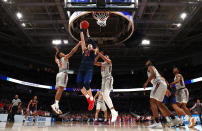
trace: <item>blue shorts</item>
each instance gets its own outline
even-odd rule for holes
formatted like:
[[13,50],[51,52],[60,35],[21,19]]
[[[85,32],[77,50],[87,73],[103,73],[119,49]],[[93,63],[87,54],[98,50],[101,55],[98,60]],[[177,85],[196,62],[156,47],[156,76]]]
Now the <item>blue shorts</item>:
[[172,96],[169,97],[165,96],[163,102],[163,103],[168,104],[176,104],[177,103],[176,100],[175,96],[170,95]]
[[[83,84],[85,86],[87,82],[87,87],[88,85],[91,81],[92,80],[93,70],[87,70],[85,71],[79,71],[77,77],[77,83],[81,83],[79,88],[82,88]],[[88,86],[87,88],[89,88]]]
[[29,113],[31,110],[31,112],[35,112],[36,111],[35,107],[30,107],[29,109]]

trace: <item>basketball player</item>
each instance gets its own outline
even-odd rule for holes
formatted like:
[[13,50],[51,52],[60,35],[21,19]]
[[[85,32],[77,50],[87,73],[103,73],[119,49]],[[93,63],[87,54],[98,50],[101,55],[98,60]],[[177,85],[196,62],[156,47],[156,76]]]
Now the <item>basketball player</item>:
[[65,87],[66,87],[68,80],[69,61],[69,58],[73,56],[73,55],[78,49],[81,44],[81,42],[79,42],[71,51],[70,53],[65,55],[64,53],[60,52],[58,48],[56,48],[55,62],[56,62],[59,68],[59,73],[57,73],[56,80],[56,85],[57,91],[55,97],[55,103],[52,105],[51,106],[52,110],[57,114],[62,114],[62,112],[59,108],[59,103],[60,99]]
[[[110,93],[113,88],[113,78],[111,73],[112,71],[112,62],[109,57],[110,56],[105,55],[105,57],[102,53],[98,52],[98,56],[96,57],[95,62],[94,64],[101,67],[102,83],[101,91],[105,102],[109,108],[111,112],[112,116],[112,118],[111,122],[115,122],[117,120],[118,114],[118,113],[114,108],[112,101],[110,97]],[[97,61],[99,58],[100,57],[105,61],[103,62],[97,62]]]
[[[182,108],[186,114],[187,114],[191,117],[188,118],[190,118],[189,120],[190,124],[189,126],[191,129],[194,125],[194,121],[195,121],[191,114],[189,110],[186,106],[189,99],[189,93],[187,88],[185,87],[184,80],[183,76],[180,73],[179,75],[179,71],[177,67],[174,67],[173,70],[174,76],[175,74],[174,82],[170,83],[171,88],[174,84],[176,88],[176,100],[179,107],[183,107]],[[178,115],[180,118],[182,117],[178,114]],[[181,120],[182,122],[182,119]]]
[[96,107],[96,111],[94,125],[98,125],[98,115],[100,111],[100,108],[104,113],[104,119],[105,117],[104,121],[104,125],[108,125],[109,124],[107,120],[107,109],[103,98],[102,93],[101,94],[99,90],[94,97],[95,100],[98,96]]
[[[184,110],[181,109],[177,104],[175,94],[175,89],[171,87],[168,87],[167,92],[166,90],[166,94],[163,101],[165,104],[170,104],[172,107],[177,113],[177,115],[178,113],[180,118],[181,116],[182,115],[186,118],[184,119],[188,121],[190,120],[190,116],[185,113]],[[181,118],[179,125],[179,126],[183,126],[185,125],[182,119]],[[195,123],[190,123],[190,125],[194,124]]]
[[[167,84],[165,80],[159,73],[156,68],[155,68],[150,60],[149,59],[146,63],[146,67],[149,69],[147,71],[148,79],[145,83],[144,85],[144,89],[146,88],[149,82],[151,82],[153,86],[153,88],[150,93],[150,104],[154,119],[155,119],[155,123],[149,127],[154,128],[162,128],[162,126],[159,119],[158,113],[158,109],[160,110],[163,115],[166,119],[168,123],[171,123],[171,126],[178,126],[178,121],[175,117],[165,105],[164,106],[163,100],[166,93],[167,88]],[[170,119],[171,117],[171,121]]]
[[89,105],[88,109],[89,111],[93,109],[94,105],[94,99],[92,93],[92,89],[91,91],[90,85],[92,78],[93,72],[94,62],[96,55],[96,53],[98,50],[95,43],[90,37],[88,29],[87,30],[87,34],[86,32],[88,39],[88,44],[86,48],[86,43],[84,37],[84,29],[82,29],[82,25],[80,23],[80,34],[81,42],[82,52],[82,56],[81,65],[80,65],[77,77],[77,84],[79,88],[80,88],[82,93],[86,98]]
[[33,122],[35,122],[35,117],[37,113],[37,105],[38,103],[37,96],[34,96],[33,99],[31,99],[27,107],[27,112],[24,118],[23,122],[25,122],[25,121],[30,113],[33,114]]

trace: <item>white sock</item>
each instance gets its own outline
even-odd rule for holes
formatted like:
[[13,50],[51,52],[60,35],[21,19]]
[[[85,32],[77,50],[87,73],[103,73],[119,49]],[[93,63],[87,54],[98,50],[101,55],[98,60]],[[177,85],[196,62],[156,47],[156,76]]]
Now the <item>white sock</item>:
[[94,98],[91,96],[90,99],[92,102]]
[[168,116],[166,117],[165,117],[168,123],[170,122],[170,118]]
[[55,100],[55,104],[58,105],[59,103],[59,101],[57,100]]
[[[185,115],[185,119],[189,122],[191,117],[189,115]],[[182,121],[182,118],[181,119]]]
[[116,113],[115,109],[111,109],[111,113]]
[[87,94],[85,97],[88,99],[90,96]]
[[97,121],[97,118],[95,118],[95,121]]

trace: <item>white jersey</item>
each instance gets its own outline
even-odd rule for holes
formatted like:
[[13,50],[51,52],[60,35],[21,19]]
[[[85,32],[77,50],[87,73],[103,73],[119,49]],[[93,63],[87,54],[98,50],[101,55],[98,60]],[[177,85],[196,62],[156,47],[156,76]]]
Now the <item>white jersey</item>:
[[[161,76],[157,70],[153,65],[152,67],[153,69],[155,74],[155,78],[152,79],[151,82],[154,86],[159,82],[163,81],[162,80]],[[147,74],[149,78],[151,74],[148,70],[147,73]]]
[[64,60],[64,57],[62,57],[58,62],[59,72],[66,72],[67,73],[69,69],[69,62]]
[[112,68],[112,66],[106,62],[102,62],[101,69],[101,74],[103,78],[106,77],[107,77],[111,76]]
[[182,78],[179,82],[175,84],[177,90],[184,88],[185,88],[184,79],[182,75],[181,74],[177,74],[174,79],[174,81],[181,78],[179,77],[182,76]]

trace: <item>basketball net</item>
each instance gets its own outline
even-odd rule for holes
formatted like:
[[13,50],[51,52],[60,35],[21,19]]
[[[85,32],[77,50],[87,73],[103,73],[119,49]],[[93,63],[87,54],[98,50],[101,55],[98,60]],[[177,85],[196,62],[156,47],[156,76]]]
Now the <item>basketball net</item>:
[[110,12],[106,11],[93,11],[92,14],[93,18],[97,20],[97,24],[102,27],[105,27],[106,26],[106,22],[110,15]]

